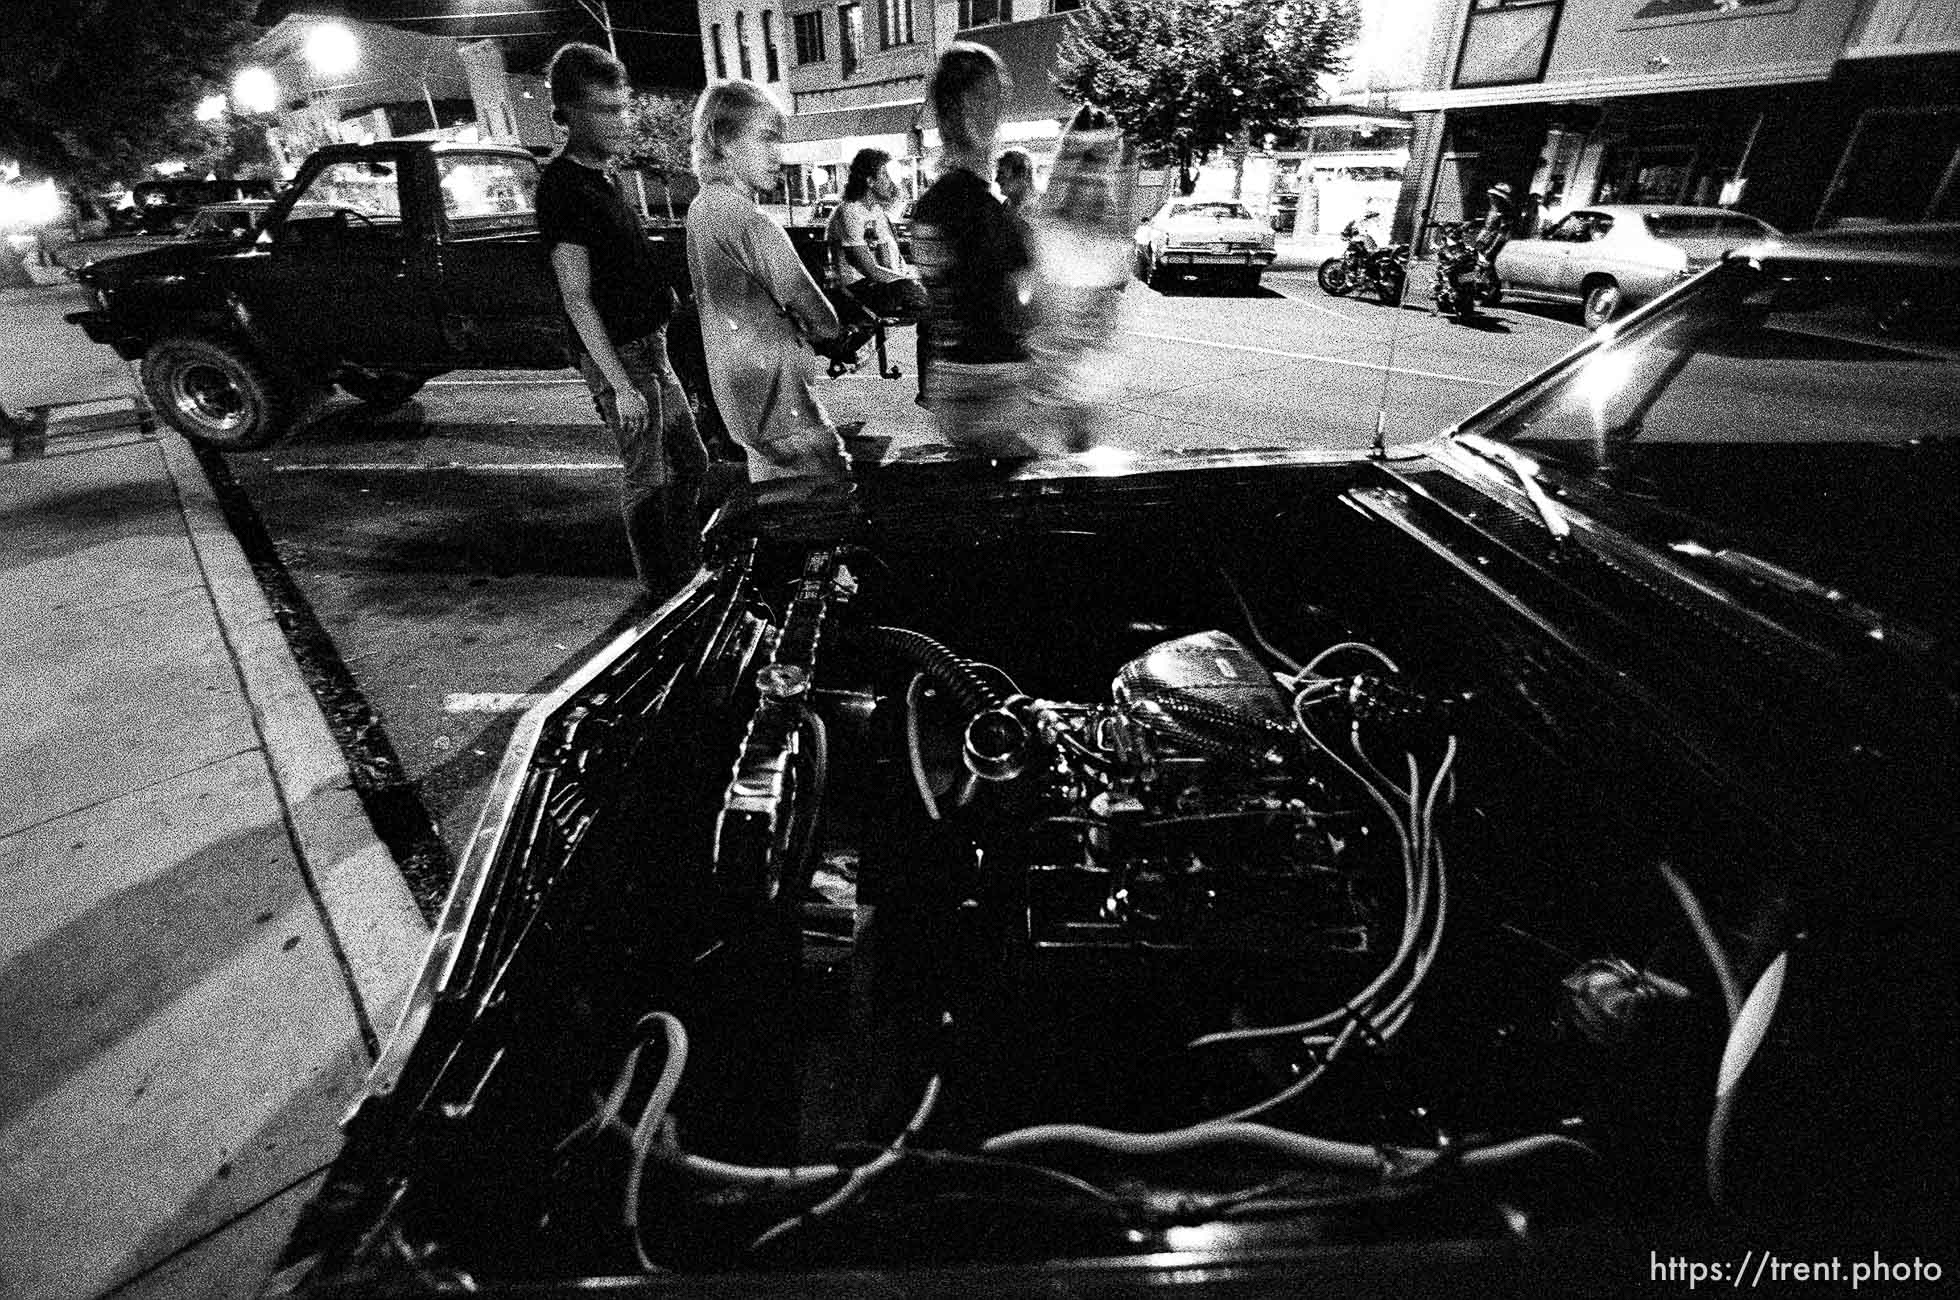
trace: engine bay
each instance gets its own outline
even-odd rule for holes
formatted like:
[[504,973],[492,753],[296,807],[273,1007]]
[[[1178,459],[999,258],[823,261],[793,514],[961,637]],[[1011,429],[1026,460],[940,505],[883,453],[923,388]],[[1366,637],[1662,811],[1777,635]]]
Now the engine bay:
[[[730,557],[675,633],[672,676],[644,667],[593,691],[639,723],[583,716],[586,752],[549,760],[574,782],[539,808],[581,865],[548,891],[536,878],[516,897],[553,900],[480,997],[481,1016],[421,1107],[423,1180],[389,1211],[392,1252],[424,1273],[550,1279],[1133,1261],[1321,1258],[1366,1241],[1459,1262],[1530,1257],[1549,1236],[1631,1222],[1702,1224],[1712,1202],[1744,1203],[1776,1178],[1774,1127],[1735,1088],[1781,991],[1788,899],[1760,868],[1779,851],[1756,824],[1629,741],[1633,726],[1584,691],[1544,638],[1452,589],[1414,585],[1410,550],[1366,554],[1344,533],[1318,568],[1220,560],[1247,550],[1171,548],[1139,564],[1132,534],[1084,527],[925,547],[766,540]],[[615,794],[592,794],[599,752],[632,732]]]
[[1393,652],[1357,638],[1323,643],[1297,659],[1265,640],[1231,574],[1212,581],[1242,614],[1233,630],[1132,620],[1100,663],[1058,645],[982,660],[929,632],[876,619],[893,604],[876,556],[813,548],[780,598],[759,607],[736,759],[718,790],[710,868],[721,913],[774,932],[744,979],[777,969],[797,1029],[776,1034],[777,1161],[735,1164],[695,1138],[683,1067],[687,1029],[671,1008],[652,1011],[614,1097],[648,1096],[634,1123],[631,1232],[643,1266],[669,1268],[710,1239],[716,1263],[918,1263],[1134,1250],[1205,1224],[1282,1237],[1341,1218],[1414,1215],[1424,1234],[1515,1247],[1501,1208],[1515,1186],[1560,1189],[1532,1212],[1556,1219],[1598,1198],[1601,1151],[1623,1123],[1651,1138],[1653,1116],[1598,1113],[1599,1062],[1658,1032],[1692,1033],[1687,984],[1603,949],[1580,956],[1453,897],[1449,845],[1459,818],[1457,693],[1406,676]]

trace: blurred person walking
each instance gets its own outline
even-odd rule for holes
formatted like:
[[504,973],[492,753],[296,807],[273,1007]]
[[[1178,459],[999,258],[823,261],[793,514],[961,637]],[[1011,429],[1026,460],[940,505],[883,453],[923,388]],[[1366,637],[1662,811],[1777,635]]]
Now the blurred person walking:
[[758,210],[756,193],[774,188],[779,176],[783,113],[766,91],[749,81],[725,81],[708,88],[696,104],[693,131],[693,160],[702,188],[686,215],[688,267],[699,313],[711,388],[731,436],[747,450],[751,482],[803,476],[842,478],[848,473],[843,444],[813,387],[815,358],[805,344],[834,341],[842,331],[836,312],[803,265],[784,229]]
[[1035,316],[1029,335],[1031,404],[1037,424],[1054,433],[1063,451],[1081,451],[1103,440],[1102,417],[1106,397],[1113,388],[1112,345],[1119,324],[1122,296],[1131,278],[1135,153],[1111,119],[1086,104],[1072,117],[1063,134],[1046,194],[1030,211],[1035,268]]
[[536,199],[541,241],[547,248],[578,357],[578,365],[601,417],[613,432],[624,468],[620,505],[635,569],[649,601],[658,604],[686,583],[700,567],[699,497],[708,459],[688,401],[669,362],[665,336],[677,297],[657,266],[636,216],[624,201],[607,167],[626,141],[629,91],[625,68],[613,55],[590,44],[570,43],[555,53],[547,72],[555,120],[568,130],[563,147],[543,170]]
[[1031,316],[1031,256],[1025,231],[991,192],[988,183],[1008,80],[997,54],[982,45],[956,41],[941,55],[927,91],[945,148],[941,174],[914,208],[913,247],[929,302],[927,398],[940,434],[958,453],[1024,459],[1042,450],[1030,427],[1026,335]]

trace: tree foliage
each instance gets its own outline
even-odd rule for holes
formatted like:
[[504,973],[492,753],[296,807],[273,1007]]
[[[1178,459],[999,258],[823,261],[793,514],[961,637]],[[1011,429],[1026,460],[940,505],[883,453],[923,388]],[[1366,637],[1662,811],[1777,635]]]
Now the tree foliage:
[[1346,52],[1360,29],[1355,0],[1089,0],[1062,41],[1053,80],[1058,91],[1106,110],[1144,151],[1172,155],[1180,166],[1182,187],[1187,194],[1195,180],[1195,165],[1206,153],[1230,142],[1293,122],[1321,97],[1320,77],[1346,69]]
[[193,119],[200,99],[224,89],[240,49],[259,34],[250,21],[256,0],[39,0],[7,5],[0,46],[0,155],[10,156],[31,171],[49,174],[68,182],[92,183],[136,176],[166,156],[197,156],[209,142],[209,131]]
[[660,176],[676,176],[691,171],[691,102],[685,99],[636,91],[631,97],[632,115],[630,133],[618,161],[624,166],[643,169]]

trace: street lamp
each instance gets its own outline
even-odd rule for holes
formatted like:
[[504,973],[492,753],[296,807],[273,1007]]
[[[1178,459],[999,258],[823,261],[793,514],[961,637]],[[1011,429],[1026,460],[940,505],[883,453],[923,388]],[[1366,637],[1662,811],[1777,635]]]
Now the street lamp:
[[359,56],[359,44],[353,32],[343,24],[336,22],[324,22],[312,27],[305,41],[304,54],[307,61],[321,75],[329,78],[343,76],[356,66]]
[[240,112],[251,113],[269,112],[279,103],[279,84],[266,68],[248,65],[237,73],[232,84],[231,102]]

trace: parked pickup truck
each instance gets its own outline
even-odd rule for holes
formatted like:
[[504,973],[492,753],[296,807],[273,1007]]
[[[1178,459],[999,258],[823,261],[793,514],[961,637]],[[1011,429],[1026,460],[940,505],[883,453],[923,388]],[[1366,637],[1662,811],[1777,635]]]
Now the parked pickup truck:
[[[311,156],[248,243],[176,245],[96,264],[78,275],[95,292],[95,307],[67,318],[141,367],[145,391],[162,418],[187,436],[228,450],[266,445],[334,383],[361,401],[384,407],[406,402],[429,378],[452,369],[559,369],[571,364],[568,334],[534,214],[540,166],[530,152],[517,147],[405,140],[327,147]],[[692,393],[707,396],[696,364],[700,337],[690,315],[675,335],[677,368]],[[687,286],[680,229],[648,230],[672,284]]]

